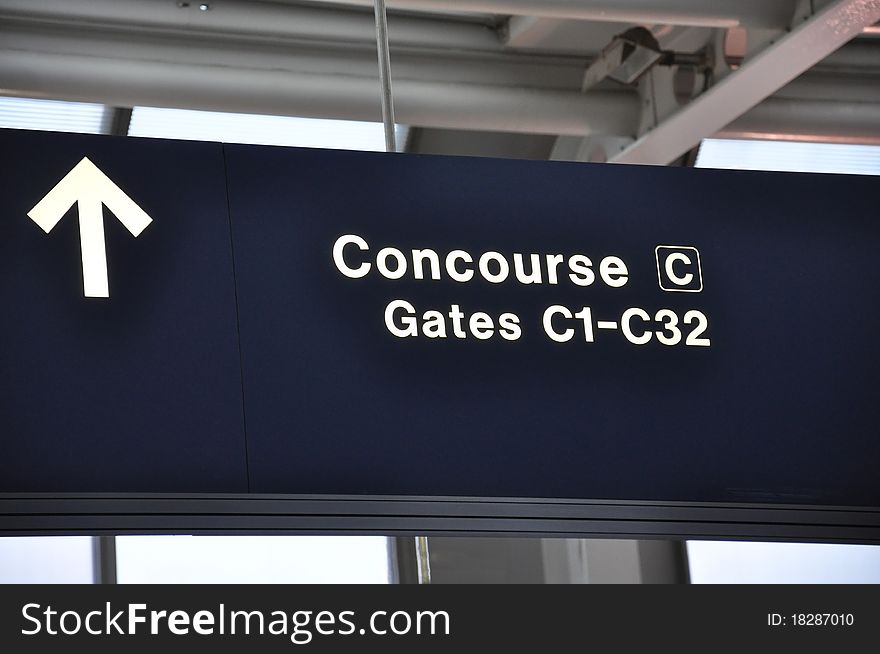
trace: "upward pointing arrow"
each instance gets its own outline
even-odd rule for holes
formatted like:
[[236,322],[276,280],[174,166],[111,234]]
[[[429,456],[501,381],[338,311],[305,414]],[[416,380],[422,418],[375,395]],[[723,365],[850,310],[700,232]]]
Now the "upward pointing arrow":
[[84,286],[85,297],[109,297],[107,262],[102,206],[106,205],[122,224],[136,237],[152,222],[151,218],[112,181],[85,156],[40,202],[26,214],[48,234],[76,201],[78,209]]

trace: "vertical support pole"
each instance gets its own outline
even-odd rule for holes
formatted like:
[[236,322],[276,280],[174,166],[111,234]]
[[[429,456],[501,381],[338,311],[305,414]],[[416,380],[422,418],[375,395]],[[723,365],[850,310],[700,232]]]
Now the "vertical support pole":
[[119,136],[127,136],[132,118],[133,109],[126,107],[109,107],[105,110],[109,113],[105,118],[107,122],[105,129],[107,134]]
[[382,114],[385,134],[386,152],[396,152],[395,125],[391,79],[390,56],[387,31],[387,20],[385,4],[385,0],[374,0],[375,20],[380,82],[381,88],[381,100]]
[[404,584],[420,584],[418,555],[415,537],[399,536],[397,537],[389,537],[390,544],[391,566],[392,573],[389,580],[391,583]]
[[[381,90],[381,105],[385,139],[386,152],[396,152],[395,123],[391,82],[390,54],[387,31],[387,20],[385,0],[374,0],[374,6],[379,74]],[[397,538],[394,542],[392,549],[394,553],[396,576],[396,583],[426,583],[425,579],[430,580],[430,573],[425,571],[427,555],[426,542],[424,544],[424,555],[419,545],[419,538],[413,539],[415,547],[411,551],[407,538]]]
[[420,536],[415,538],[416,551],[417,555],[418,572],[419,584],[430,584],[432,581],[431,576],[430,557],[428,541],[428,537]]
[[116,553],[115,536],[97,536],[93,538],[93,555],[94,583],[99,584],[117,584]]

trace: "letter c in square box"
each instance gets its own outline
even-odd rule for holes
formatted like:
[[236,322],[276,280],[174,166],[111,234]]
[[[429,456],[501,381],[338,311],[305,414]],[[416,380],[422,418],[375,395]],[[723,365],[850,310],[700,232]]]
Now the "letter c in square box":
[[655,248],[659,285],[662,290],[672,292],[702,292],[703,286],[699,251],[694,247],[688,246],[660,245]]

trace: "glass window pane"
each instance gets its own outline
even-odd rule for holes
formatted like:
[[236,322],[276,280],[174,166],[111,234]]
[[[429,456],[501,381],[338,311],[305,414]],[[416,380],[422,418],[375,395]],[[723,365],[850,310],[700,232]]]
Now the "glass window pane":
[[106,107],[104,105],[72,102],[6,97],[0,97],[0,127],[7,128],[43,130],[97,134],[104,131]]
[[92,537],[80,537],[0,537],[0,583],[94,583],[93,541]]
[[688,541],[687,548],[692,583],[880,583],[880,546],[784,543]]
[[375,151],[384,151],[384,132],[382,123],[260,115],[199,111],[163,108],[136,107],[133,112],[128,136],[214,141],[237,143]]
[[777,141],[706,139],[701,144],[695,167],[728,169],[861,174],[880,175],[880,146],[866,145],[816,143]]
[[262,536],[119,536],[117,540],[117,578],[119,583],[389,583],[389,539],[382,537]]

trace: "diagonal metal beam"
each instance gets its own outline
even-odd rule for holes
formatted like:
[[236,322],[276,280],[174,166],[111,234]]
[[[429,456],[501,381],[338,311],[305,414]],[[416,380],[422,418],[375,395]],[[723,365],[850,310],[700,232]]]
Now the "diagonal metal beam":
[[839,0],[830,4],[748,61],[741,67],[639,138],[628,148],[609,161],[617,163],[668,164],[699,143],[701,139],[714,134],[861,32],[866,27],[880,20],[880,0]]

